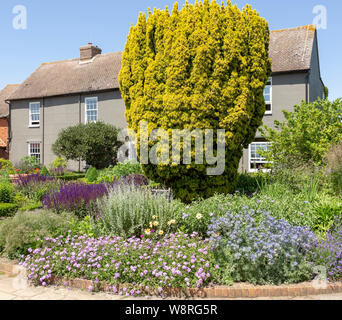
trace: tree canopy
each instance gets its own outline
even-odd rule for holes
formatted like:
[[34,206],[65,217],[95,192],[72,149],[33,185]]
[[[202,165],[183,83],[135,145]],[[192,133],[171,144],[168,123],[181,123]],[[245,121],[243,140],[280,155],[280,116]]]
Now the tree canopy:
[[302,102],[301,105],[295,105],[293,112],[283,111],[285,117],[285,121],[275,121],[275,129],[269,128],[265,126],[262,130],[264,137],[272,143],[270,151],[265,154],[268,160],[272,161],[274,166],[285,166],[289,167],[294,166],[324,166],[328,150],[334,145],[342,141],[342,100],[340,99],[333,101],[319,99],[311,103]]
[[52,147],[53,152],[58,156],[62,156],[68,160],[81,160],[97,169],[102,169],[117,163],[117,156],[118,150],[123,143],[118,140],[119,129],[112,125],[101,122],[95,122],[97,123],[80,124],[65,129],[60,132],[56,141]]

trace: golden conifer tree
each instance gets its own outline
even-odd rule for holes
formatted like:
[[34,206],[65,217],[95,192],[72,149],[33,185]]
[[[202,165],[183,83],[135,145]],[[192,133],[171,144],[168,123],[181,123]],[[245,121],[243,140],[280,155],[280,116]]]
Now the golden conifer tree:
[[[236,184],[238,167],[243,151],[254,139],[258,128],[262,123],[265,107],[263,92],[267,80],[271,74],[271,62],[268,55],[269,43],[269,32],[268,23],[253,9],[248,4],[242,11],[228,1],[227,5],[220,5],[213,1],[205,0],[192,5],[187,2],[180,11],[176,2],[170,15],[168,9],[149,11],[147,19],[141,12],[136,25],[131,27],[123,55],[122,68],[119,77],[121,93],[126,105],[126,117],[129,128],[137,132],[137,148],[140,155],[140,121],[148,121],[150,133],[155,128],[172,129],[187,129],[191,131],[197,129],[225,129],[225,171],[223,175],[207,176],[208,163],[196,164],[193,151],[191,164],[174,163],[154,165],[150,164],[143,165],[144,172],[152,180],[171,187],[176,196],[184,201],[190,201],[198,196],[206,198],[216,193],[228,193],[233,191]],[[149,141],[149,148],[153,147],[157,142]],[[172,150],[172,141],[170,132],[170,150]]]

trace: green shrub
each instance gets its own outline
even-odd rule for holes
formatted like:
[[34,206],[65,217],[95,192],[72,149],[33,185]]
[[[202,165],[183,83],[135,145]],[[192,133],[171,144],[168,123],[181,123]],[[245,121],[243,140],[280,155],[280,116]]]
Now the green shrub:
[[34,211],[38,209],[41,209],[43,206],[41,202],[33,202],[35,203],[30,203],[23,206],[18,209],[21,211]]
[[10,183],[11,181],[9,175],[9,173],[5,170],[0,170],[0,183],[5,182]]
[[293,112],[283,111],[285,119],[283,122],[275,121],[275,128],[261,128],[264,137],[272,143],[270,151],[265,154],[266,158],[272,161],[275,167],[281,167],[279,168],[289,167],[293,168],[310,165],[315,167],[325,165],[326,159],[326,155],[332,144],[338,143],[342,138],[342,126],[341,122],[342,104],[342,100],[338,99],[334,101],[324,100],[318,99],[317,101],[309,103],[302,102],[301,105],[295,105]]
[[9,203],[0,203],[0,217],[7,217],[12,216],[16,213],[18,209],[18,205],[17,204]]
[[28,254],[27,250],[30,248],[34,249],[40,246],[44,237],[54,237],[67,233],[69,226],[70,214],[65,214],[57,215],[53,213],[45,211],[42,211],[37,213],[29,212],[19,212],[12,218],[5,219],[0,226],[0,252],[3,252],[8,258],[15,259],[19,258],[23,254]]
[[73,174],[68,174],[60,176],[56,176],[55,178],[62,181],[74,181],[80,179],[85,178],[85,174],[81,173],[75,173]]
[[108,168],[101,170],[98,175],[97,182],[113,182],[113,180],[117,179],[134,174],[143,174],[142,169],[140,163],[131,161],[126,161],[123,163],[119,163],[115,166],[114,167],[112,166]]
[[9,182],[1,182],[0,185],[0,203],[13,203],[14,201],[14,185]]
[[332,186],[332,188],[337,195],[342,196],[342,142],[340,142],[340,143],[333,146],[331,148],[328,153],[327,157],[328,167],[330,171],[330,174],[329,179]]
[[134,174],[143,174],[142,169],[140,163],[131,161],[126,161],[123,163],[119,163],[115,166],[114,166],[112,171],[115,177],[118,178]]
[[144,235],[146,229],[163,231],[165,233],[177,227],[179,213],[183,205],[177,201],[173,201],[169,202],[164,195],[154,195],[149,190],[127,185],[121,185],[111,190],[108,196],[98,201],[98,207],[101,214],[100,227],[103,233],[118,236],[128,237]]
[[50,176],[50,173],[46,166],[43,166],[43,167],[40,172],[40,175],[49,176]]
[[330,230],[337,218],[342,216],[342,201],[327,197],[328,198],[323,198],[319,201],[316,202],[313,206],[313,210],[315,214],[316,219],[315,226],[315,230],[324,238],[326,234]]
[[97,232],[94,227],[94,224],[90,216],[86,216],[84,219],[80,220],[76,218],[73,218],[69,220],[70,227],[69,227],[71,235],[85,235],[94,238],[97,236]]
[[67,167],[67,160],[65,158],[61,158],[59,157],[54,160],[54,161],[50,163],[50,168],[52,169],[56,169],[61,168],[66,169]]
[[211,198],[194,202],[185,209],[182,214],[182,222],[183,230],[189,233],[194,232],[199,232],[202,236],[206,235],[207,228],[212,218],[223,217],[227,212],[238,213],[246,209],[250,210],[254,210],[258,212],[269,212],[274,218],[286,220],[295,225],[300,226],[306,226],[315,231],[317,223],[317,215],[313,207],[315,202],[311,203],[305,199],[304,194],[297,194],[286,189],[287,188],[280,184],[274,187],[278,192],[270,195],[263,191],[251,197],[241,194],[237,192],[233,195],[216,195]]
[[16,167],[18,169],[22,172],[27,172],[33,169],[40,168],[40,164],[39,160],[35,157],[25,156],[19,162]]
[[342,196],[342,164],[339,166],[331,172],[330,179],[333,189],[336,195]]
[[236,190],[244,194],[252,194],[260,190],[261,186],[266,182],[268,178],[268,173],[259,172],[258,173],[246,174],[239,174],[238,181],[236,188]]
[[11,161],[9,160],[5,160],[7,159],[0,158],[0,169],[3,170],[8,171],[12,171],[13,169],[13,165]]
[[87,171],[86,176],[85,174],[85,179],[89,182],[96,182],[98,176],[98,172],[95,168],[91,166]]

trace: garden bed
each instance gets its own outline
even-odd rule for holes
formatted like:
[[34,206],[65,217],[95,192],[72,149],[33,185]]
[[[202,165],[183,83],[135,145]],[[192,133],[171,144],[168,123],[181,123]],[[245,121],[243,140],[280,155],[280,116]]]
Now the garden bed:
[[[183,296],[194,298],[252,298],[283,297],[295,297],[311,295],[315,295],[339,293],[342,292],[342,282],[329,282],[326,287],[316,288],[313,282],[306,282],[292,285],[266,286],[259,286],[243,283],[237,283],[231,286],[214,286],[200,289],[194,288],[185,289],[179,288],[165,288],[166,297],[185,297]],[[93,280],[77,279],[68,280],[62,277],[57,277],[55,276],[51,278],[50,285],[60,285],[76,289],[89,290],[89,287],[93,286]],[[1,272],[9,276],[17,276],[20,269],[17,261],[8,260],[0,257],[0,272]],[[100,283],[104,291],[111,291],[105,283]],[[124,285],[118,285],[116,289],[120,290],[120,287],[124,287]]]

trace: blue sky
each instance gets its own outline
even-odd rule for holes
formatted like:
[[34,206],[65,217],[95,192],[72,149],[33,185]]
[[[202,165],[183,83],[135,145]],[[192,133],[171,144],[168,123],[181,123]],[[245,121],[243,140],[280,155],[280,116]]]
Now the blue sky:
[[[146,11],[148,7],[164,8],[166,6],[172,7],[175,0],[96,0],[0,0],[0,39],[1,43],[0,76],[0,89],[8,83],[20,83],[32,73],[41,63],[78,57],[80,46],[92,42],[102,48],[104,53],[123,50],[131,22],[135,23],[139,12]],[[269,21],[271,30],[298,26],[312,23],[314,18],[313,8],[318,5],[324,5],[327,9],[327,29],[320,29],[318,33],[322,79],[329,88],[331,99],[342,97],[342,65],[341,61],[342,47],[341,35],[342,31],[342,0],[288,0],[284,1],[260,0],[248,0],[249,4],[259,11],[261,15]],[[27,30],[15,30],[11,24],[15,16],[12,12],[15,5],[24,5],[27,9]],[[233,1],[241,8],[246,4],[246,0]],[[181,5],[186,1],[177,2]],[[192,4],[195,0],[188,1]]]

